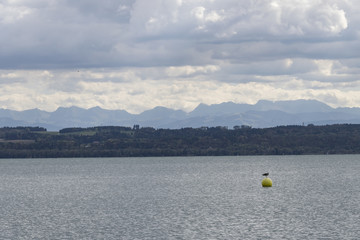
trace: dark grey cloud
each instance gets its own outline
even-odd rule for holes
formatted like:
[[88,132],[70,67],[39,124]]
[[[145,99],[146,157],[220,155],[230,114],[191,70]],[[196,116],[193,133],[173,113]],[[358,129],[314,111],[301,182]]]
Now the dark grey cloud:
[[121,15],[117,18],[105,13],[112,12],[114,16],[119,10],[113,9],[104,2],[105,9],[100,7],[103,11],[92,12],[96,7],[95,0],[93,4],[88,4],[89,9],[82,9],[80,5],[74,6],[71,4],[66,5],[67,1],[49,1],[47,2],[35,1],[36,4],[27,5],[27,0],[23,4],[11,5],[2,5],[2,10],[10,16],[0,21],[0,29],[2,33],[2,37],[0,41],[1,46],[0,68],[68,68],[81,66],[86,67],[97,66],[111,64],[112,58],[112,50],[114,46],[122,37],[123,25],[119,19]]
[[[91,0],[65,1],[34,1],[1,2],[0,29],[2,33],[0,63],[0,68],[68,68],[73,66],[90,67],[106,67],[175,65],[209,63],[216,59],[247,61],[259,59],[288,57],[335,58],[340,54],[346,57],[354,57],[354,53],[347,48],[346,31],[354,32],[356,22],[347,19],[347,15],[351,16],[352,6],[341,1],[269,1],[240,1],[228,0],[224,1],[138,0],[115,0],[95,1]],[[349,44],[358,48],[356,40]]]

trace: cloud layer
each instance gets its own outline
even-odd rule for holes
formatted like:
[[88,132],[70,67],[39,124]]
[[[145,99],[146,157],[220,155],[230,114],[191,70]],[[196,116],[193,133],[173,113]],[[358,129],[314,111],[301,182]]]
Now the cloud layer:
[[99,106],[110,109],[125,109],[131,112],[138,112],[159,105],[180,109],[190,110],[200,103],[217,103],[227,101],[254,103],[260,99],[277,100],[307,98],[317,99],[334,106],[360,106],[359,32],[360,20],[357,13],[360,7],[360,3],[354,0],[283,0],[261,1],[235,0],[121,0],[106,0],[102,1],[84,0],[71,1],[63,0],[0,0],[0,107],[15,109],[41,108],[47,110],[53,110],[60,106],[76,105],[83,107]]

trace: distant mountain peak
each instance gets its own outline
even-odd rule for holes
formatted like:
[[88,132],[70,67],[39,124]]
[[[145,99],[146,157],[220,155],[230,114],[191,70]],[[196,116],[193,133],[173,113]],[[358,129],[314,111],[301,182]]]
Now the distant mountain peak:
[[299,99],[301,100],[277,101],[261,100],[254,104],[250,104],[227,102],[209,105],[201,103],[192,111],[188,113],[181,110],[176,110],[161,106],[156,107],[138,114],[131,114],[124,110],[106,110],[98,106],[86,109],[75,106],[67,107],[60,107],[53,112],[48,112],[37,109],[33,109],[22,111],[16,111],[5,109],[0,109],[0,127],[21,125],[24,126],[38,126],[47,128],[49,130],[58,130],[69,127],[87,127],[108,125],[109,126],[127,126],[131,127],[136,124],[158,128],[174,128],[210,126],[225,126],[229,127],[245,125],[261,128],[282,125],[321,124],[348,123],[360,123],[360,108],[339,108],[335,109],[323,103],[316,100],[311,100]]
[[94,106],[96,107],[89,108],[89,110],[104,110],[99,106]]

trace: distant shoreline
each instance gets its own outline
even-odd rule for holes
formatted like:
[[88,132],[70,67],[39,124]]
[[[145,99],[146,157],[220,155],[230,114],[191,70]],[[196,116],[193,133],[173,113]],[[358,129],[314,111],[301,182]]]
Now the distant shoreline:
[[137,124],[133,128],[115,126],[82,128],[66,128],[56,132],[48,132],[45,128],[37,127],[8,127],[0,128],[0,158],[38,158],[115,157],[144,157],[167,156],[226,156],[249,155],[299,155],[342,154],[360,154],[360,124],[338,124],[334,125],[316,126],[312,125],[304,126],[283,126],[268,128],[252,128],[248,126],[236,126],[233,130],[225,127],[213,127],[170,129],[157,129],[150,127],[140,128]]

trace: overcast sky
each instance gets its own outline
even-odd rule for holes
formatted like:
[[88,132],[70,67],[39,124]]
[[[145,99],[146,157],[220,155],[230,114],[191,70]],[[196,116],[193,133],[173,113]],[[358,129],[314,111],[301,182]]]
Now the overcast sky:
[[253,104],[262,99],[271,100],[317,99],[335,107],[360,107],[360,1],[353,0],[100,0],[0,0],[0,108],[20,110],[36,108],[53,112],[58,107],[77,106],[87,108],[98,106],[107,109],[124,109],[134,114],[158,106],[190,111],[200,103],[212,104],[230,101]]

